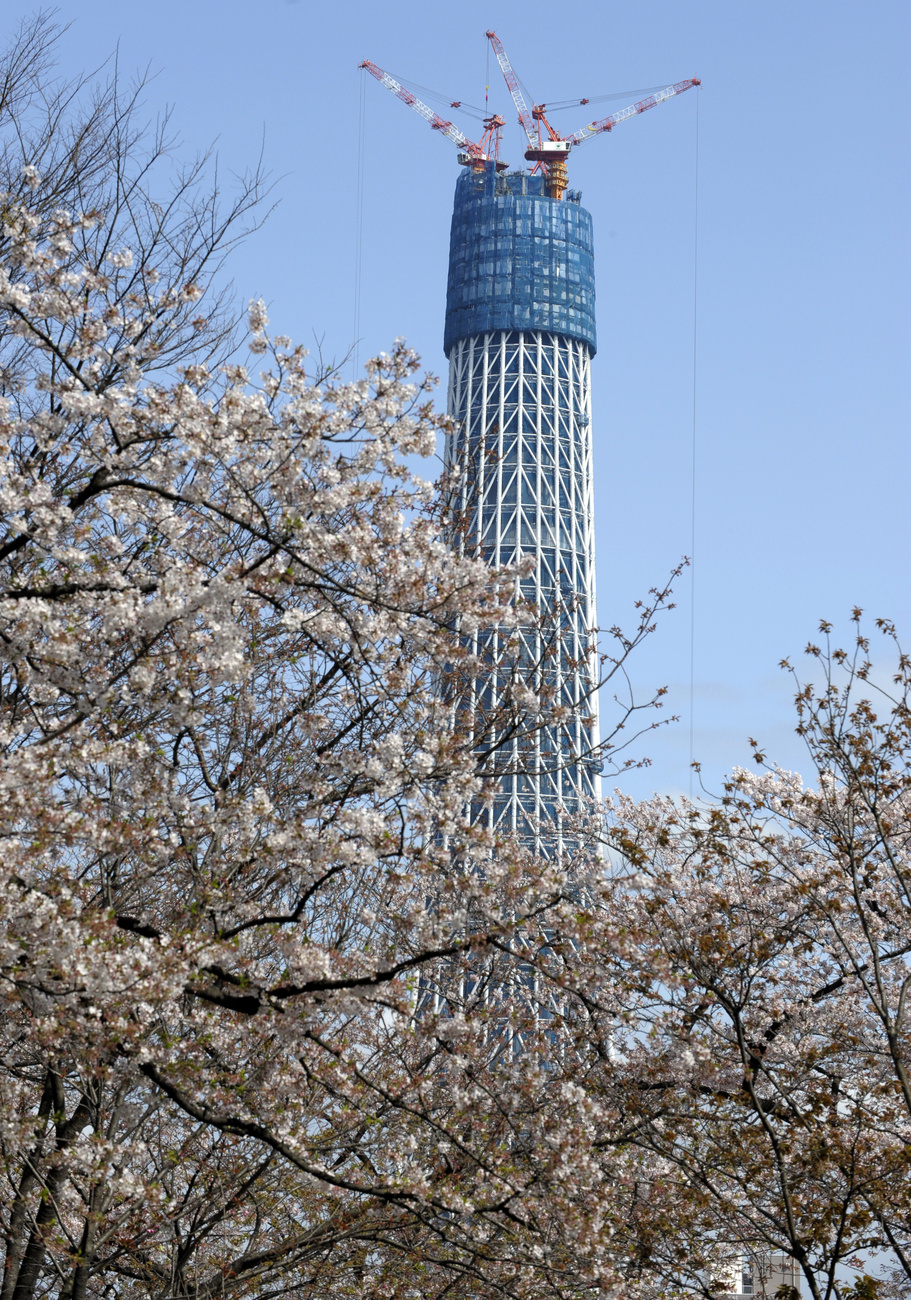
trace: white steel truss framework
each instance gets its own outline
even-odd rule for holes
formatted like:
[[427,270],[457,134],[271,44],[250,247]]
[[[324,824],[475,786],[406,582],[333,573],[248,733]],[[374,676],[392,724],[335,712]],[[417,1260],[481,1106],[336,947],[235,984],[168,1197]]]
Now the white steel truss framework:
[[498,829],[515,832],[546,851],[562,842],[563,817],[599,795],[601,759],[598,753],[597,679],[590,380],[590,349],[587,343],[549,332],[497,331],[460,340],[451,351],[448,409],[455,422],[446,447],[447,464],[460,467],[462,545],[494,565],[533,560],[533,573],[521,582],[522,596],[539,611],[539,617],[520,632],[517,650],[510,655],[502,629],[485,629],[477,634],[477,652],[494,665],[488,678],[474,684],[478,716],[497,712],[508,672],[527,673],[531,686],[548,691],[570,710],[567,724],[502,737],[485,735],[485,747],[494,750],[499,789],[491,816]]

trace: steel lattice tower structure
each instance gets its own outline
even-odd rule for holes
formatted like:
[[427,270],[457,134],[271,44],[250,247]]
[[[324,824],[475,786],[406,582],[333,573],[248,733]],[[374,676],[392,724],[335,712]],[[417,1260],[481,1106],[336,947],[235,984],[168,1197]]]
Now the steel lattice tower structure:
[[506,643],[501,628],[476,633],[476,649],[491,666],[485,678],[474,683],[475,717],[495,717],[509,677],[517,672],[567,707],[567,724],[482,735],[483,746],[494,758],[500,784],[492,815],[496,828],[516,832],[542,850],[562,847],[563,811],[573,813],[600,793],[597,699],[598,659],[596,641],[590,366],[596,345],[592,222],[576,191],[567,188],[567,157],[574,148],[701,83],[695,78],[683,80],[564,136],[547,120],[544,103],[529,107],[500,40],[490,29],[486,34],[499,62],[528,144],[524,156],[533,171],[508,172],[498,159],[502,116],[485,116],[483,138],[475,143],[391,75],[367,59],[360,65],[459,149],[464,170],[457,183],[451,233],[444,348],[450,364],[448,409],[453,422],[445,457],[464,486],[458,509],[460,543],[492,564],[531,563],[531,576],[522,580],[521,595],[540,613],[537,623],[523,628],[515,653]]
[[[574,190],[551,198],[545,176],[500,172],[492,159],[466,168],[457,181],[451,236],[444,348],[449,361],[448,410],[454,422],[446,450],[447,463],[460,466],[463,543],[493,565],[532,560],[534,572],[522,581],[522,593],[541,613],[541,622],[522,631],[519,659],[540,684],[544,672],[558,699],[572,709],[572,722],[511,739],[495,751],[501,775],[492,817],[498,829],[514,831],[543,848],[541,828],[553,823],[559,845],[562,810],[571,813],[600,793],[598,743],[595,578],[590,365],[596,344],[592,222]],[[487,680],[476,685],[481,705],[496,710],[501,683],[495,667]],[[500,660],[499,629],[479,632],[480,650],[496,665]],[[555,654],[545,655],[547,641],[558,638]]]

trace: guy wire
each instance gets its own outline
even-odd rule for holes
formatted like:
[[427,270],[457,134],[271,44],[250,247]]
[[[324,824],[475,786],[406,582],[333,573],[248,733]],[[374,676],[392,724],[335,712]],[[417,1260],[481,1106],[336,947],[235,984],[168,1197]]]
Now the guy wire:
[[697,345],[698,269],[699,127],[699,89],[697,86],[695,130],[694,238],[693,267],[693,357],[692,398],[691,467],[691,528],[690,551],[691,581],[690,654],[689,717],[689,798],[693,798],[694,758],[694,706],[696,595],[696,508],[697,434]]
[[351,352],[352,368],[352,378],[356,381],[359,377],[359,357],[362,265],[364,172],[364,152],[366,109],[366,78],[361,74],[360,83],[356,193],[355,232],[353,330],[353,340]]

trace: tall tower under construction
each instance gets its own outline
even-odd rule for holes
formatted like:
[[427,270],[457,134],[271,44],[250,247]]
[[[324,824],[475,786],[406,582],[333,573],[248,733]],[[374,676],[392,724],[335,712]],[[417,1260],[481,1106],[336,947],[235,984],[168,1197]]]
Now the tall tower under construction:
[[[494,720],[481,739],[499,781],[491,815],[497,830],[514,832],[541,849],[559,848],[565,819],[599,795],[601,761],[598,740],[593,487],[590,365],[596,347],[592,221],[577,191],[567,188],[567,161],[570,150],[700,83],[697,78],[681,81],[563,137],[551,126],[542,103],[529,108],[498,36],[487,31],[529,145],[524,154],[531,171],[510,171],[498,159],[502,117],[486,116],[481,141],[474,143],[399,81],[368,60],[360,65],[459,149],[464,170],[457,181],[451,233],[444,344],[450,367],[448,407],[453,423],[445,455],[461,484],[458,514],[460,542],[493,565],[519,564],[523,573],[520,595],[530,615],[518,631],[493,628],[477,631],[477,650],[490,669],[474,684],[477,718]],[[511,677],[525,673],[531,686],[564,711],[548,726],[502,725],[502,700]]]
[[[449,363],[448,410],[453,420],[446,460],[461,467],[463,536],[477,553],[494,565],[524,562],[532,570],[522,581],[522,596],[537,613],[520,632],[517,657],[568,711],[568,723],[523,733],[521,728],[495,748],[499,779],[493,814],[496,827],[540,842],[541,831],[599,794],[593,483],[590,367],[596,344],[592,222],[574,190],[551,198],[546,175],[499,171],[493,159],[469,165],[457,180],[451,235],[444,343]],[[478,634],[492,664],[502,663],[501,632],[493,628]],[[479,686],[484,712],[497,713],[498,673]]]

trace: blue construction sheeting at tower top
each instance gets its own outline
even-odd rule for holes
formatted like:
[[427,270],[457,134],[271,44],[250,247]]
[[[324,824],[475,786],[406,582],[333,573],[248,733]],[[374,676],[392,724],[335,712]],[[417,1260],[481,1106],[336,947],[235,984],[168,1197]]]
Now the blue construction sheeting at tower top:
[[447,357],[460,339],[499,330],[542,330],[583,340],[595,351],[595,303],[592,219],[571,190],[559,201],[544,193],[544,178],[523,173],[498,174],[492,161],[479,170],[467,166],[457,182],[452,223],[444,347]]

